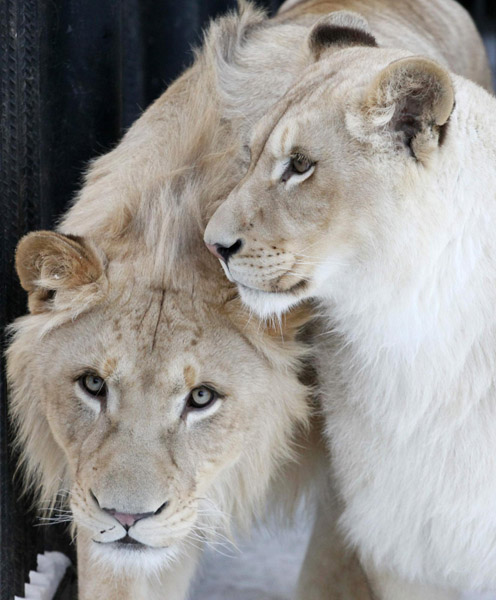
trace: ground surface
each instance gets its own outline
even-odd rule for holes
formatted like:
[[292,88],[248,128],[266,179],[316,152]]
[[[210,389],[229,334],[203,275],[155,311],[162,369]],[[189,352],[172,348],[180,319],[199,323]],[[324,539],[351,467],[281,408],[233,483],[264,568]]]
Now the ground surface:
[[[220,549],[224,554],[229,552],[230,556],[225,556],[213,551],[208,551],[203,562],[202,569],[194,588],[191,600],[291,600],[300,567],[305,551],[308,539],[308,527],[301,527],[283,534],[271,535],[266,531],[256,531],[249,542],[237,544],[240,551]],[[496,593],[483,595],[466,595],[463,600],[496,600]]]

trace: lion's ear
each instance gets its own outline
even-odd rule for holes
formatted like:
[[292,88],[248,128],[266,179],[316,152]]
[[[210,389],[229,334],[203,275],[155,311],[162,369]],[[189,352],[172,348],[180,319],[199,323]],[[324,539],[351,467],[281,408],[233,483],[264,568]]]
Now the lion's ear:
[[434,61],[420,56],[396,60],[378,74],[367,92],[364,107],[365,118],[370,119],[380,128],[386,127],[403,147],[408,148],[411,154],[419,161],[423,161],[442,142],[442,134],[455,105],[454,90],[449,73]]
[[16,249],[16,268],[22,286],[29,294],[29,308],[32,313],[38,313],[50,310],[53,304],[50,302],[59,291],[75,290],[89,284],[93,284],[101,278],[104,268],[102,259],[91,245],[80,237],[64,235],[48,231],[38,231],[30,233],[21,239]]
[[357,13],[342,10],[331,13],[322,18],[313,26],[308,37],[308,44],[315,59],[318,60],[323,52],[333,47],[338,48],[352,46],[377,46],[377,42],[370,29],[368,23],[362,16]]

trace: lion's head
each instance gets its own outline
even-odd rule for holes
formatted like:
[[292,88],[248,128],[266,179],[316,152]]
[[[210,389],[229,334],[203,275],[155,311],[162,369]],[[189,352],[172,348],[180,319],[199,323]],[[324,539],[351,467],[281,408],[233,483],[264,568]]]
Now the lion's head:
[[277,467],[290,456],[293,431],[307,419],[306,389],[297,380],[295,366],[299,350],[289,339],[284,347],[277,332],[261,333],[238,306],[238,301],[220,288],[217,303],[202,294],[200,284],[197,293],[154,284],[134,262],[106,262],[105,256],[93,242],[50,232],[34,232],[21,241],[16,257],[22,285],[29,291],[32,314],[18,321],[8,355],[12,410],[29,476],[40,486],[44,503],[53,501],[57,493],[66,490],[77,527],[86,529],[94,543],[93,552],[102,558],[135,565],[139,556],[148,567],[164,562],[195,543],[204,528],[224,514],[247,515],[260,502]]
[[217,210],[206,230],[205,241],[220,259],[231,281],[236,282],[245,303],[262,315],[279,313],[307,297],[325,297],[329,290],[343,290],[349,287],[351,275],[360,280],[370,271],[371,257],[379,258],[384,253],[394,256],[398,237],[391,238],[391,227],[403,229],[401,244],[408,246],[408,231],[422,210],[420,198],[435,180],[436,161],[442,161],[446,153],[443,142],[454,105],[454,92],[449,73],[431,60],[377,47],[365,22],[350,13],[343,13],[337,25],[333,16],[316,25],[308,40],[317,60],[297,84],[256,127],[251,144],[252,159],[248,174]]

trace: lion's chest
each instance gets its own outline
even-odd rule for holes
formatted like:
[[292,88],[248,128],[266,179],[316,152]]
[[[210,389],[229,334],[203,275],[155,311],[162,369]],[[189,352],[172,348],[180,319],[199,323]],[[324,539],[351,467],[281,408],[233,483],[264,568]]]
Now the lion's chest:
[[421,375],[407,377],[396,371],[381,372],[380,362],[369,372],[358,364],[352,369],[339,367],[347,361],[342,351],[337,358],[331,351],[320,364],[320,378],[334,470],[345,502],[342,526],[364,555],[408,578],[420,577],[439,583],[447,582],[467,588],[477,585],[496,588],[496,399],[494,368],[481,356],[472,356],[457,375],[447,374],[426,384]]

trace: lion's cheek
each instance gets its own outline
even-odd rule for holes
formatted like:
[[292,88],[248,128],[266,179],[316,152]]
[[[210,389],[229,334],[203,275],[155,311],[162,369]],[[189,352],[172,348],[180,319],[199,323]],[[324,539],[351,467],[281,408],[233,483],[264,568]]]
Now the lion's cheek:
[[55,394],[49,396],[50,400],[45,407],[48,422],[54,438],[56,442],[66,455],[71,475],[73,479],[76,474],[77,466],[80,461],[81,449],[82,443],[90,437],[94,426],[94,419],[78,406],[76,402],[73,406],[72,399],[67,401],[65,396]]

